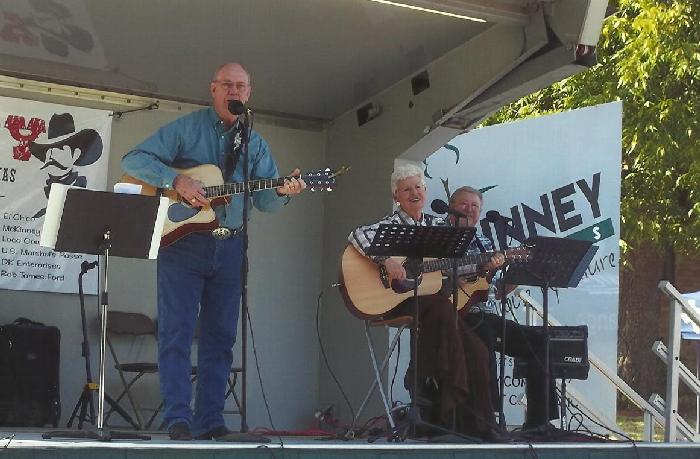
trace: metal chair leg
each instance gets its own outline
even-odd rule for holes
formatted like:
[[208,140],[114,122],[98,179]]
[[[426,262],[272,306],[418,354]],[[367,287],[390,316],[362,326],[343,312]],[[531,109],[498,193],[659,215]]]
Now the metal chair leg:
[[[118,398],[116,404],[125,395],[126,395],[136,418],[136,422],[140,430],[144,429],[144,424],[140,414],[138,405],[135,402],[130,391],[130,389],[134,382],[141,377],[143,373],[140,374],[129,383],[127,381],[122,370],[118,367],[118,373],[124,388],[124,390]],[[110,338],[106,336],[106,342],[110,352],[115,362],[119,362]],[[115,409],[111,409],[109,414],[111,415],[111,412]],[[103,421],[106,422],[107,418]]]
[[381,383],[381,374],[387,366],[389,361],[400,338],[402,332],[406,327],[406,325],[402,325],[398,328],[396,333],[380,366],[378,365],[373,343],[371,338],[369,321],[365,321],[365,330],[371,361],[373,366],[374,376],[373,381],[369,389],[352,422],[352,427],[354,427],[358,419],[359,419],[374,391],[378,386],[389,424],[392,430],[395,429],[395,424],[384,387]]

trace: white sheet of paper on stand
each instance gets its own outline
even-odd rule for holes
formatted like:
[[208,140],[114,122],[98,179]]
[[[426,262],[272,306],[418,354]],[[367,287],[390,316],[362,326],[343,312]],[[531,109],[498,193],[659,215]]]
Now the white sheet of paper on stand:
[[141,194],[142,186],[138,184],[120,182],[114,185],[114,193],[131,194]]

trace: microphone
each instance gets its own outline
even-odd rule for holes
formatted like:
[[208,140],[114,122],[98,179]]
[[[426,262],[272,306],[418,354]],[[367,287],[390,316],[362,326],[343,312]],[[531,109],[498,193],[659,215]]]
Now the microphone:
[[244,104],[239,100],[233,99],[235,100],[230,100],[228,103],[228,109],[231,114],[237,116],[241,115],[247,112],[247,110]]
[[440,199],[434,199],[431,204],[431,209],[438,214],[446,214],[444,213],[450,214],[456,216],[460,218],[468,218],[465,214],[450,208],[447,203]]
[[509,222],[512,221],[512,218],[506,217],[501,215],[498,211],[494,210],[490,210],[486,212],[485,217],[489,222],[491,222],[495,223],[501,221]]
[[431,209],[435,212],[439,214],[443,214],[448,213],[449,207],[447,203],[440,199],[436,199],[432,201],[431,205]]

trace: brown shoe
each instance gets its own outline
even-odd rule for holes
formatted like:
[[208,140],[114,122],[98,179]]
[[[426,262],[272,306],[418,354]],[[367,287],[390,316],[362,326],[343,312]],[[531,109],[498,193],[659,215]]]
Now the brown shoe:
[[191,441],[193,438],[188,424],[184,422],[179,422],[172,425],[168,428],[168,433],[171,440],[178,441]]

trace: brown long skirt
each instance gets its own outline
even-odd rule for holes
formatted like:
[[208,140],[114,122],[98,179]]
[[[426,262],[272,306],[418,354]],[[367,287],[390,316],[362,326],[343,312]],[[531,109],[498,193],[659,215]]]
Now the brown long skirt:
[[[494,410],[492,406],[489,379],[490,370],[488,349],[475,333],[464,326],[455,313],[452,303],[442,295],[436,294],[418,297],[420,316],[418,334],[414,328],[411,335],[411,349],[413,349],[413,340],[418,337],[417,363],[418,373],[418,397],[428,398],[433,404],[432,409],[424,410],[431,419],[425,420],[449,428],[456,426],[459,431],[471,434],[487,433],[494,425]],[[403,302],[392,311],[391,316],[406,315],[415,316],[415,304],[413,298]],[[406,386],[414,397],[416,392],[413,387],[413,371],[415,360],[412,355],[410,367],[405,379]]]

